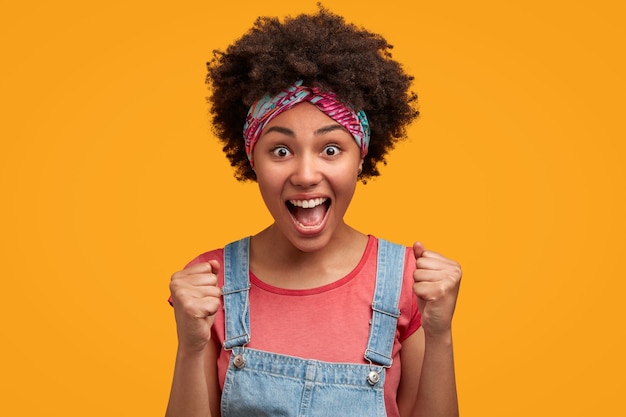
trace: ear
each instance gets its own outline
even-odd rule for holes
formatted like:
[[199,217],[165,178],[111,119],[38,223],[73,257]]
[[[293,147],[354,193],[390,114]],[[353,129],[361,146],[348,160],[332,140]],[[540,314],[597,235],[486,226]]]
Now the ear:
[[362,158],[361,158],[359,163],[358,170],[358,175],[360,175],[362,171],[363,163],[364,159]]

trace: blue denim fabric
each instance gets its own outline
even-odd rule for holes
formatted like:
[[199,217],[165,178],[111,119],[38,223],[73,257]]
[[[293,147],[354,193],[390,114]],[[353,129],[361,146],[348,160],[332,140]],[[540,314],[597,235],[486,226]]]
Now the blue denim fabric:
[[398,308],[404,265],[405,247],[379,239],[378,244],[376,287],[372,306],[373,310],[369,337],[364,356],[370,364],[356,364],[334,363],[299,358],[251,349],[245,346],[250,340],[249,309],[249,276],[248,261],[249,239],[245,238],[224,247],[224,268],[225,280],[223,289],[226,326],[225,349],[231,349],[232,353],[222,393],[221,411],[223,417],[265,416],[324,417],[372,416],[386,417],[384,394],[385,368],[391,366],[392,351],[399,312]]

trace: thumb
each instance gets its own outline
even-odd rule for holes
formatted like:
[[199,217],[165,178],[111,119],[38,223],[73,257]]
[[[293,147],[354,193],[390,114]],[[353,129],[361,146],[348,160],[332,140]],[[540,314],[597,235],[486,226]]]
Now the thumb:
[[425,250],[425,249],[424,245],[420,242],[415,242],[413,245],[413,252],[416,260],[422,256]]
[[220,265],[219,261],[215,260],[209,260],[208,263],[209,264],[211,268],[210,272],[216,275],[218,275],[221,269],[221,265]]

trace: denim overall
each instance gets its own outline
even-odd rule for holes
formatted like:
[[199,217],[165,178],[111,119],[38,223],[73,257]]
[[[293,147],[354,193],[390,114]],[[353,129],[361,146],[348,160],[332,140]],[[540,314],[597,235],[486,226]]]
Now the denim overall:
[[386,416],[384,397],[385,368],[392,366],[391,358],[399,312],[398,305],[403,276],[405,247],[379,239],[378,246],[376,284],[372,306],[373,310],[368,341],[364,356],[370,364],[330,363],[261,351],[245,347],[250,340],[249,307],[249,237],[226,245],[224,252],[224,279],[223,294],[225,314],[225,337],[224,348],[232,352],[222,393],[221,408],[222,417],[267,416],[322,417]]

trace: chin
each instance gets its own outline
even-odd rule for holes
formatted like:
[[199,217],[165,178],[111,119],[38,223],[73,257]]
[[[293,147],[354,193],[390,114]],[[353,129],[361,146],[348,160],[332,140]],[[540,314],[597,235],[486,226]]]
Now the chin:
[[304,235],[292,236],[288,238],[291,245],[298,250],[305,253],[312,253],[323,249],[329,244],[330,238],[330,234],[325,232],[319,233],[315,235],[308,236]]

